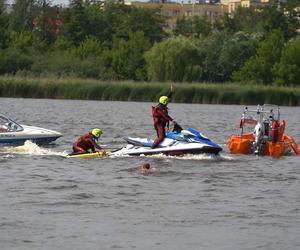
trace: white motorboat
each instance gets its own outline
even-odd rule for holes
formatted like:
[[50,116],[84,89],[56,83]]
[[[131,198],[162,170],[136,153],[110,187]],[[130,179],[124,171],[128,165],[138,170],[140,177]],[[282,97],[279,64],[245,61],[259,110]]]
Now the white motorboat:
[[37,144],[46,144],[54,141],[63,135],[56,131],[51,130],[39,127],[23,125],[21,125],[14,121],[4,115],[0,115],[0,144],[18,144],[16,145],[24,144],[25,141],[29,140]]

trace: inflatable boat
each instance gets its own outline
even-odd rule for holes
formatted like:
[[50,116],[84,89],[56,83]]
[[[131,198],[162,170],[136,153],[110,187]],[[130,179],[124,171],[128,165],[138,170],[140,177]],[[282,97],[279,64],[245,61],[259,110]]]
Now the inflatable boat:
[[280,120],[280,108],[276,105],[265,104],[261,106],[259,104],[255,110],[250,110],[246,106],[240,120],[240,134],[232,135],[228,140],[227,145],[230,153],[235,154],[247,154],[264,155],[278,157],[289,154],[293,151],[296,155],[300,154],[300,150],[293,137],[285,133],[286,124],[285,120]]

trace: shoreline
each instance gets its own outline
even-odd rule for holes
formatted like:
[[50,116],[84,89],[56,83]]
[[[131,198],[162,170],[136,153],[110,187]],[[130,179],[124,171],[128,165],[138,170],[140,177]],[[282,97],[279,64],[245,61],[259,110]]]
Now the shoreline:
[[[170,82],[159,83],[124,81],[116,82],[100,81],[92,79],[39,77],[40,78],[13,76],[0,76],[0,97],[64,99],[115,101],[133,101],[156,102],[160,95],[165,95],[169,92]],[[245,82],[241,83],[175,83],[174,86],[175,91],[173,95],[172,102],[177,103],[219,104],[254,105],[259,104],[270,103],[282,106],[300,106],[300,88],[290,87],[279,87],[275,86],[255,85]]]

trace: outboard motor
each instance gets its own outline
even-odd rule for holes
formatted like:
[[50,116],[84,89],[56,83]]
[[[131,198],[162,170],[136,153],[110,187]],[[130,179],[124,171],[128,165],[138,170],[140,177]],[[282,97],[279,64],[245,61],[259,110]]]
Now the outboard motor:
[[265,131],[264,124],[259,122],[255,127],[253,132],[255,139],[253,143],[253,150],[255,155],[261,154],[263,150],[262,149],[263,137],[264,139]]

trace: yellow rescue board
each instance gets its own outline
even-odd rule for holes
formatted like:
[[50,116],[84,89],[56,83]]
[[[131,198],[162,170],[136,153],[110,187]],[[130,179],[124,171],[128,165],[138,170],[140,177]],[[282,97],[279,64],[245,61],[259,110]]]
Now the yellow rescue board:
[[103,157],[109,155],[109,152],[95,152],[94,153],[78,154],[68,156],[71,158],[84,158]]

